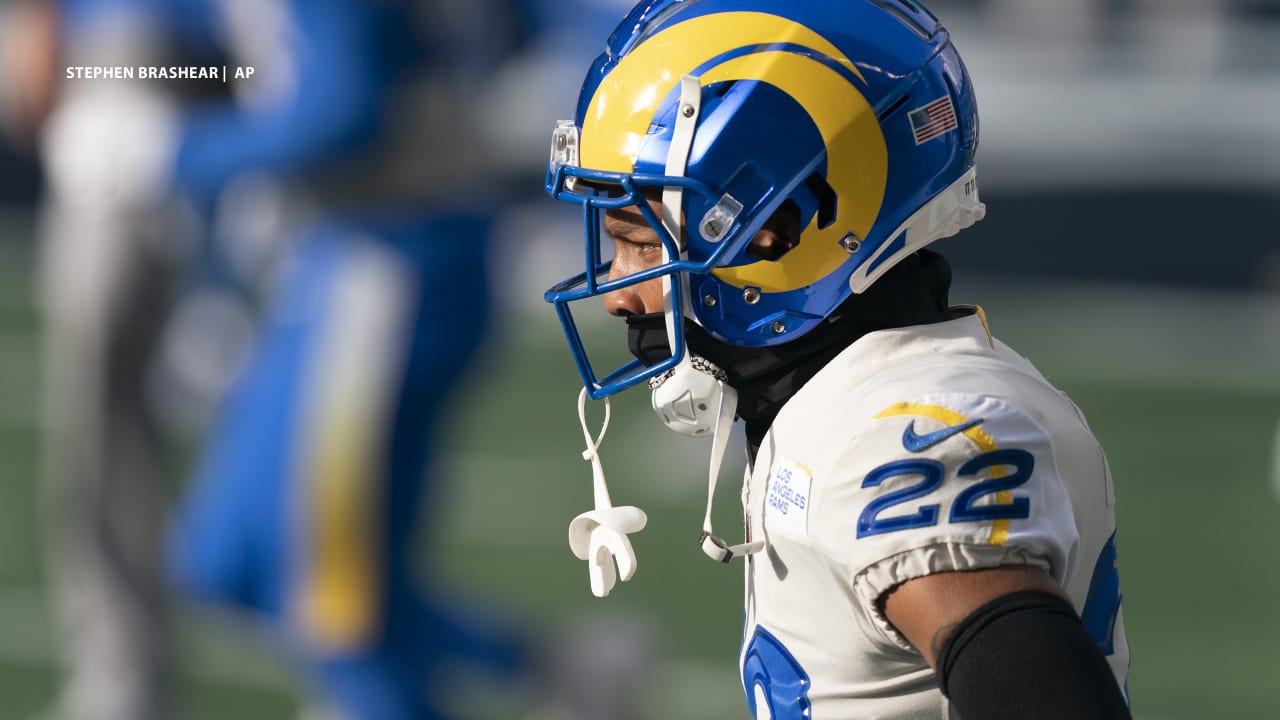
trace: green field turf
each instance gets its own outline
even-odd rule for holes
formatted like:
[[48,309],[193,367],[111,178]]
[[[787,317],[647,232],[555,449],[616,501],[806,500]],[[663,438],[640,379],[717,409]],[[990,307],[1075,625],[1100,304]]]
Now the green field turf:
[[[444,479],[422,547],[423,567],[483,594],[549,638],[603,616],[635,623],[654,652],[654,670],[643,678],[635,702],[650,717],[725,719],[745,716],[734,667],[741,624],[741,568],[711,563],[696,547],[705,497],[706,443],[669,435],[652,416],[642,390],[619,397],[602,454],[615,504],[637,504],[649,513],[649,527],[634,538],[641,565],[636,577],[604,601],[590,596],[585,565],[568,551],[568,521],[591,505],[591,478],[575,413],[577,378],[547,309],[538,315],[498,317],[495,336],[460,397],[439,471]],[[995,332],[1030,356],[1082,407],[1107,451],[1117,483],[1120,563],[1126,625],[1133,653],[1130,690],[1138,720],[1249,719],[1280,717],[1274,642],[1280,635],[1280,554],[1280,505],[1272,488],[1272,448],[1280,415],[1278,386],[1254,379],[1276,365],[1277,355],[1253,358],[1265,371],[1245,367],[1221,382],[1205,381],[1195,357],[1212,349],[1161,335],[1144,360],[1141,341],[1120,332],[1109,351],[1082,343],[1079,350],[1063,351],[1063,329],[1010,301],[1003,326],[1000,301],[988,306]],[[55,679],[49,612],[40,581],[36,400],[38,326],[32,304],[30,255],[26,244],[0,242],[0,695],[0,718],[25,720],[49,703]],[[286,672],[244,626],[229,631],[214,620],[186,612],[180,633],[182,689],[194,719],[272,720],[292,716],[295,701]],[[725,482],[717,510],[717,528],[731,538],[738,519],[735,482]],[[1099,352],[1125,358],[1111,369],[1099,364]],[[495,719],[510,711],[487,706],[477,714]],[[0,229],[0,239],[24,232],[20,225]],[[1152,326],[1178,323],[1178,319],[1151,318]],[[1058,307],[1069,320],[1080,305]]]

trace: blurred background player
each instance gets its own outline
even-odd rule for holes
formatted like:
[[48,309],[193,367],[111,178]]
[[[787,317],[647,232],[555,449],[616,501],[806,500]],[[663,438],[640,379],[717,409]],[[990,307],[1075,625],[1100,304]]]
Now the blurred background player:
[[261,614],[284,651],[303,669],[313,692],[340,717],[376,719],[448,717],[460,666],[474,665],[515,675],[526,661],[519,636],[475,601],[453,601],[422,566],[420,506],[434,506],[432,466],[448,425],[445,404],[478,348],[488,313],[487,241],[492,210],[466,201],[494,183],[475,117],[475,91],[517,38],[516,15],[503,3],[344,3],[227,4],[225,22],[269,52],[252,63],[270,83],[287,84],[256,110],[213,112],[189,121],[202,135],[189,154],[193,185],[225,186],[245,180],[239,191],[260,200],[262,187],[279,187],[290,238],[287,257],[247,365],[219,411],[171,535],[171,568],[185,588],[208,601]]
[[[333,706],[350,718],[439,717],[442,693],[428,685],[458,660],[515,672],[523,651],[491,616],[472,622],[435,587],[421,592],[415,545],[440,409],[480,342],[487,315],[486,247],[491,211],[460,202],[491,176],[472,112],[479,83],[516,41],[519,15],[498,3],[218,2],[75,1],[34,5],[20,28],[46,28],[47,46],[32,49],[57,67],[255,67],[254,80],[66,80],[32,107],[55,106],[43,130],[43,155],[50,182],[45,218],[44,283],[48,322],[49,476],[55,514],[52,558],[67,643],[68,679],[56,715],[94,720],[168,718],[169,625],[160,551],[164,514],[162,430],[201,427],[202,404],[218,397],[236,362],[260,287],[272,298],[249,361],[221,409],[171,534],[170,565],[183,587],[208,601],[265,615],[274,635]],[[272,248],[284,239],[286,257],[277,287]]]
[[161,427],[148,400],[148,365],[158,349],[186,248],[194,247],[200,221],[194,204],[174,200],[172,163],[178,137],[174,106],[220,90],[210,84],[63,82],[63,68],[84,65],[162,65],[191,58],[209,42],[184,44],[165,29],[161,12],[142,3],[101,0],[71,0],[60,3],[32,1],[21,5],[9,33],[24,40],[19,76],[27,89],[16,106],[22,135],[39,144],[48,182],[41,217],[41,296],[45,327],[44,401],[47,421],[43,457],[48,563],[67,675],[56,716],[72,718],[153,718],[166,716],[170,625],[159,560],[164,513]]

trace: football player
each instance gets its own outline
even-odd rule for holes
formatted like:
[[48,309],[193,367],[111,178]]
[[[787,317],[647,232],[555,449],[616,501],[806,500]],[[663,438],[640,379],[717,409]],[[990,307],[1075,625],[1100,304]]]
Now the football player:
[[487,181],[486,145],[477,132],[475,94],[486,74],[511,49],[517,30],[503,31],[508,3],[333,0],[319,3],[292,1],[264,4],[226,3],[226,22],[269,50],[254,75],[286,86],[283,99],[238,112],[203,113],[188,159],[203,182],[264,174],[284,187],[290,202],[288,258],[247,364],[220,410],[173,528],[170,563],[183,588],[203,601],[250,613],[264,621],[333,716],[358,720],[424,720],[449,716],[458,698],[459,669],[495,672],[505,681],[528,669],[524,634],[472,598],[466,603],[418,563],[428,507],[439,507],[433,495],[446,408],[479,346],[488,316],[487,247],[492,214],[460,201]]
[[[639,508],[612,505],[597,449],[582,412],[587,398],[603,399],[642,382],[650,385],[654,410],[672,430],[713,438],[701,549],[716,561],[744,560],[747,615],[739,663],[752,717],[778,720],[878,718],[1129,718],[1126,681],[1129,654],[1121,615],[1111,477],[1102,451],[1078,409],[1023,358],[992,336],[982,308],[949,304],[949,263],[926,246],[982,220],[975,167],[979,122],[973,84],[946,29],[914,0],[644,0],[623,20],[589,70],[573,118],[555,127],[546,190],[584,214],[585,269],[549,290],[584,383],[578,406],[595,473],[596,507],[573,521],[570,546],[589,566],[592,591],[601,597],[636,571],[629,536],[647,520]],[[743,421],[750,455],[742,493],[746,538],[734,545],[713,533],[710,504],[731,424]],[[627,325],[632,362],[604,373],[592,364],[574,318],[578,303],[600,301]]]

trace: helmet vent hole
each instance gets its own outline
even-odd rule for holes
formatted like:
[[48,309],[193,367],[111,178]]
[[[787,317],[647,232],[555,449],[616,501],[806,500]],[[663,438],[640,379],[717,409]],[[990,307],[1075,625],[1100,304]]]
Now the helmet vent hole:
[[938,29],[939,22],[930,12],[913,0],[870,0],[874,3],[895,16],[907,27],[915,33],[922,39],[929,39]]
[[818,201],[817,216],[817,227],[820,229],[828,227],[835,219],[838,198],[836,193],[823,176],[817,173],[812,173],[805,180],[805,185]]
[[908,93],[899,97],[883,110],[877,113],[877,119],[882,123],[895,112],[909,101],[912,96]]
[[715,90],[716,96],[723,97],[737,84],[737,80],[730,80],[722,83],[719,83]]
[[761,260],[776,261],[799,245],[801,231],[800,220],[800,208],[794,200],[788,199],[779,206],[756,234],[745,251],[746,255]]

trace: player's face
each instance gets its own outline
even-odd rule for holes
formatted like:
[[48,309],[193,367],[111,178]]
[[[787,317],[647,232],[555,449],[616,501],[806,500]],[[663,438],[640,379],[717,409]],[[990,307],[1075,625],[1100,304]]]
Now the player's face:
[[[662,246],[657,232],[647,222],[638,210],[631,208],[607,210],[604,226],[605,233],[613,240],[615,253],[608,279],[613,280],[648,269],[663,262]],[[800,232],[798,209],[793,205],[784,204],[756,234],[747,250],[747,255],[764,260],[775,260],[796,245]],[[661,279],[655,279],[604,294],[604,303],[609,313],[621,317],[637,314],[664,312]],[[655,215],[661,216],[662,208],[660,200],[651,197],[648,201]]]
[[[646,221],[636,208],[623,208],[607,211],[604,225],[605,232],[612,239],[614,246],[614,257],[609,275],[610,280],[621,278],[661,264],[663,257],[662,246],[657,233]],[[606,308],[611,314],[622,317],[641,314],[655,313],[664,311],[661,279],[654,279],[646,282],[630,286],[605,294],[603,298]],[[656,214],[661,215],[661,201],[650,199],[649,203]]]

